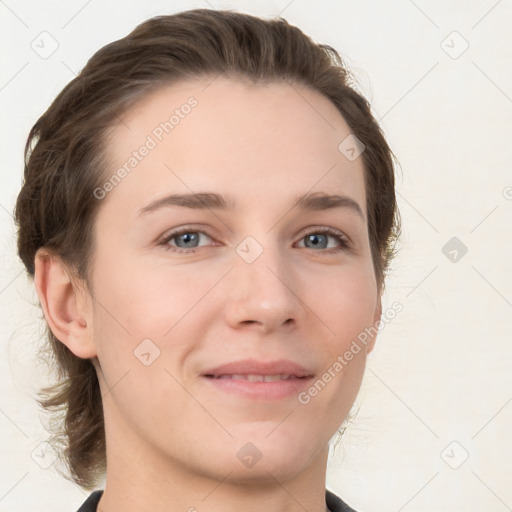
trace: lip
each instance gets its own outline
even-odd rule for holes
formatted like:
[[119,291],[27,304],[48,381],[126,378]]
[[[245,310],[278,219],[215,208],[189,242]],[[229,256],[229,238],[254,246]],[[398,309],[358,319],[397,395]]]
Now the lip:
[[[203,380],[216,389],[239,397],[243,399],[273,401],[280,400],[296,395],[303,389],[308,386],[313,377],[313,373],[300,365],[288,360],[281,360],[265,362],[254,360],[242,360],[221,365],[206,371],[201,375]],[[251,374],[258,375],[276,375],[281,374],[292,375],[291,379],[269,382],[253,382],[245,380],[224,379],[214,378],[223,375],[234,375],[236,374],[247,375]]]
[[218,390],[229,393],[244,399],[254,400],[275,401],[295,396],[311,384],[312,377],[294,378],[288,380],[284,380],[271,382],[252,382],[244,380],[220,379],[202,376],[202,379],[209,385]]
[[297,377],[312,377],[313,373],[300,365],[290,360],[283,359],[272,361],[260,361],[252,359],[243,360],[230,362],[207,370],[202,373],[203,376],[211,375],[215,376],[241,374],[269,375],[288,374]]

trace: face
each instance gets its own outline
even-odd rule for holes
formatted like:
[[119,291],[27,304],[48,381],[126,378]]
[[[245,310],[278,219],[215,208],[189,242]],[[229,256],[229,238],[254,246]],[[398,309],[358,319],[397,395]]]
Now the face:
[[[89,323],[97,357],[95,364],[104,396],[107,443],[130,446],[133,457],[150,454],[154,463],[211,476],[238,480],[267,478],[267,471],[279,479],[300,473],[325,456],[328,443],[345,418],[359,390],[370,342],[347,361],[344,355],[358,335],[380,318],[380,304],[369,244],[362,159],[348,160],[338,147],[351,131],[334,106],[323,96],[304,87],[284,84],[249,85],[242,81],[220,77],[214,80],[185,82],[155,92],[131,109],[111,131],[108,148],[110,162],[106,181],[96,193],[102,203],[95,224],[96,245],[92,263],[91,283],[94,299]],[[218,366],[249,359],[263,364],[286,361],[296,366],[231,367],[214,372]],[[294,375],[287,381],[254,383],[248,374],[266,375],[276,373]],[[324,195],[349,197],[340,201],[318,199]],[[306,377],[298,378],[298,366]]]

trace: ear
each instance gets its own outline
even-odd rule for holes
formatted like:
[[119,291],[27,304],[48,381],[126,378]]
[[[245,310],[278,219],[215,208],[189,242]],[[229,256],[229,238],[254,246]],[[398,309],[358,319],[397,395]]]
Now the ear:
[[[379,295],[377,299],[377,303],[375,309],[372,326],[372,332],[377,329],[380,324],[380,319],[382,315],[382,309],[381,296]],[[377,332],[371,336],[370,341],[366,344],[366,349],[368,355],[374,348],[377,338]]]
[[42,248],[35,253],[35,270],[34,281],[37,293],[48,325],[56,338],[69,348],[72,353],[81,358],[91,358],[97,355],[92,335],[92,306],[89,295],[83,291],[83,287],[79,287],[76,278],[73,279],[71,273],[60,256],[53,254],[46,249]]

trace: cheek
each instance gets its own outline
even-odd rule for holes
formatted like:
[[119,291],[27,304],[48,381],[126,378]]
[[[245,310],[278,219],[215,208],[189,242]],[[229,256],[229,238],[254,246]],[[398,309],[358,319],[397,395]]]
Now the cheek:
[[[129,267],[113,261],[110,267],[105,264],[97,267],[95,294],[97,300],[94,321],[94,335],[103,372],[109,388],[129,374],[132,379],[137,379],[150,395],[145,395],[141,388],[142,396],[151,396],[155,399],[155,390],[150,384],[154,379],[158,380],[163,376],[155,377],[154,372],[166,368],[173,373],[179,370],[190,351],[196,349],[201,340],[205,329],[204,322],[217,316],[210,314],[213,307],[219,307],[219,302],[212,299],[212,294],[207,294],[218,279],[216,275],[209,279],[204,273],[186,272],[177,267],[151,265],[146,268]],[[174,382],[166,372],[163,377],[171,380],[170,385]],[[148,367],[143,364],[150,361]]]
[[[377,291],[373,276],[363,269],[353,267],[344,269],[331,275],[329,280],[317,280],[315,290],[306,301],[318,318],[315,323],[311,322],[311,339],[318,339],[325,354],[322,371],[314,382],[299,399],[299,403],[308,408],[312,416],[319,416],[325,414],[325,410],[338,411],[330,416],[331,426],[335,430],[347,415],[358,393],[366,366],[366,347],[369,341],[368,330],[373,324],[377,299]],[[324,335],[319,339],[320,331]]]
[[144,265],[141,257],[140,264],[124,265],[120,262],[102,265],[96,276],[96,297],[103,307],[99,309],[99,322],[111,324],[113,328],[137,338],[160,338],[170,331],[179,322],[185,320],[189,324],[199,309],[198,305],[205,306],[208,292],[219,278],[214,271],[206,273],[198,270],[167,265]]
[[336,349],[336,356],[345,351],[351,344],[355,340],[373,324],[377,303],[377,291],[375,282],[368,273],[354,268],[353,272],[349,270],[341,275],[338,280],[331,279],[328,288],[317,294],[318,315],[324,322],[326,330],[329,334],[328,338],[332,340],[331,347]]

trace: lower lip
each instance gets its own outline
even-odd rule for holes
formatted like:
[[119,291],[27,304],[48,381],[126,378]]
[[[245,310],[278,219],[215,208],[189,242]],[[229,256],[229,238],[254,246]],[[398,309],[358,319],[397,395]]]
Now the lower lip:
[[209,382],[213,386],[220,390],[237,395],[246,399],[263,400],[280,400],[297,394],[309,385],[312,377],[298,378],[277,381],[265,382],[256,382],[240,379],[221,379],[202,376],[202,378]]

